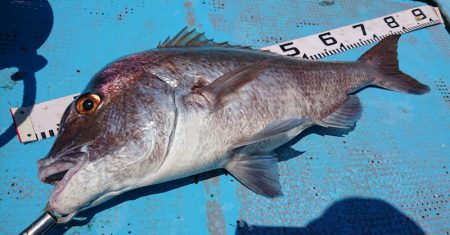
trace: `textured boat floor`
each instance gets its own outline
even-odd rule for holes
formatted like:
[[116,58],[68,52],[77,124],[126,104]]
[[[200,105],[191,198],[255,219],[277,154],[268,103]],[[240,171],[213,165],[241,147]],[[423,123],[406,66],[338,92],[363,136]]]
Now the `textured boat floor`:
[[[407,34],[400,39],[399,48],[400,67],[405,72],[431,87],[431,93],[421,96],[408,95],[375,88],[365,89],[358,94],[364,107],[362,117],[354,129],[348,132],[315,128],[308,130],[289,145],[279,150],[282,157],[280,171],[284,197],[272,200],[256,195],[239,184],[234,178],[219,171],[133,191],[86,212],[87,220],[73,223],[67,234],[344,234],[450,234],[450,37],[442,24]],[[197,28],[216,40],[251,46],[258,48],[418,6],[424,3],[409,1],[347,0],[299,1],[242,1],[222,0],[172,1],[117,0],[105,1],[52,1],[48,4],[42,0],[29,6],[21,1],[5,1],[0,4],[17,4],[16,11],[8,13],[9,18],[0,20],[2,27],[17,21],[16,37],[0,32],[0,234],[17,234],[41,213],[53,187],[39,182],[35,162],[47,153],[54,139],[49,139],[24,145],[18,142],[8,109],[16,106],[29,105],[79,92],[96,72],[114,59],[124,55],[153,48],[169,35],[174,35],[186,25]],[[356,60],[370,45],[324,59],[329,60]],[[52,234],[62,234],[67,228],[59,225]],[[34,35],[34,40],[26,41],[24,35]],[[18,50],[11,45],[24,44]]]

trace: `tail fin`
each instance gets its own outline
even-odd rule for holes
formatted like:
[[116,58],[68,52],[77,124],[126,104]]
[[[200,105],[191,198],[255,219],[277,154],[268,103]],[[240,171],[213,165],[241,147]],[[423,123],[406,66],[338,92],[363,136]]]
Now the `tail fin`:
[[374,83],[372,84],[388,89],[401,92],[415,94],[423,94],[429,92],[429,87],[423,84],[406,74],[400,71],[397,58],[397,45],[400,35],[393,35],[387,37],[360,57],[358,61],[362,62],[372,67],[376,72]]

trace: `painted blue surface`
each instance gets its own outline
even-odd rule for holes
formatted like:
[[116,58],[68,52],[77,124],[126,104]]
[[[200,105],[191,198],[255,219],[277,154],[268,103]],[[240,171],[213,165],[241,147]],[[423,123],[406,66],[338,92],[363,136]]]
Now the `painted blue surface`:
[[[355,129],[343,136],[333,130],[315,129],[307,131],[294,141],[292,147],[280,149],[282,160],[280,164],[281,179],[285,196],[274,200],[266,199],[253,193],[237,183],[231,176],[216,172],[131,192],[87,213],[88,220],[67,230],[68,234],[237,234],[248,232],[269,233],[318,233],[365,234],[370,232],[379,234],[410,233],[450,234],[450,97],[449,65],[450,43],[445,27],[441,25],[409,33],[401,38],[399,48],[400,67],[405,72],[431,87],[431,92],[420,97],[372,88],[364,90],[358,94],[364,106],[364,112]],[[257,48],[418,6],[423,3],[407,1],[277,1],[250,1],[240,2],[228,0],[180,1],[151,1],[133,0],[87,1],[51,1],[49,5],[42,1],[17,6],[0,24],[10,30],[18,21],[29,21],[17,26],[19,42],[8,39],[3,27],[0,37],[0,118],[0,234],[17,234],[42,212],[53,187],[39,182],[35,162],[47,153],[54,139],[50,139],[25,145],[19,143],[10,126],[12,122],[8,109],[12,107],[41,102],[79,92],[97,71],[116,58],[155,47],[159,41],[188,25],[219,41],[229,41],[235,44],[249,45]],[[367,46],[327,58],[324,60],[354,60],[371,46]],[[53,233],[63,233],[66,228],[60,225]],[[25,49],[17,46],[27,43],[36,46]],[[49,36],[35,33],[45,33],[46,27],[51,30]],[[18,66],[28,72],[16,74]]]

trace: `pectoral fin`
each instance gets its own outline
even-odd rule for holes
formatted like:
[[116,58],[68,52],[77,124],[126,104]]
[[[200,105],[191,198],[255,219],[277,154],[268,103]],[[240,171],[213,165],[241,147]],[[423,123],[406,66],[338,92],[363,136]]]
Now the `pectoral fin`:
[[279,179],[278,166],[277,164],[278,160],[275,154],[256,154],[252,155],[248,154],[237,154],[225,167],[225,169],[244,185],[248,188],[256,193],[266,197],[273,198],[282,195],[281,185]]
[[296,136],[302,131],[312,125],[313,123],[310,118],[306,117],[301,119],[294,119],[278,120],[274,121],[268,125],[261,131],[245,139],[241,140],[237,143],[233,145],[234,149],[246,146],[247,150],[250,146],[255,145],[252,149],[263,151],[269,151],[287,142],[291,139]]
[[269,62],[270,61],[264,61],[258,63],[247,65],[240,68],[227,73],[213,82],[205,86],[194,89],[192,93],[200,94],[206,97],[209,103],[211,104],[212,112],[216,111],[224,106],[236,97],[240,88],[257,78],[258,75],[262,72]]

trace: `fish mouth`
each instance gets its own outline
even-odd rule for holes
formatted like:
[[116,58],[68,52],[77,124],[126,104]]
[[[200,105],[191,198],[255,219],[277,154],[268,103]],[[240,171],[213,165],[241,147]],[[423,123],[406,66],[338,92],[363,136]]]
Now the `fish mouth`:
[[69,170],[76,165],[75,163],[66,161],[58,161],[42,168],[39,168],[39,177],[41,181],[48,184],[55,185],[62,180]]
[[72,180],[72,179],[80,170],[84,166],[85,166],[89,158],[89,148],[88,143],[77,147],[63,149],[62,151],[52,151],[44,158],[37,162],[39,174],[39,178],[42,182],[54,185],[55,187],[47,205],[46,210],[56,218],[58,223],[62,223],[71,219],[74,215],[78,213],[79,208],[67,208],[67,202],[65,202],[60,198],[60,194],[63,193],[66,188]]
[[51,155],[38,161],[39,178],[42,182],[53,185],[56,185],[64,179],[69,171],[73,171],[78,166],[86,160],[87,153],[84,148],[77,148],[57,155],[53,158]]

